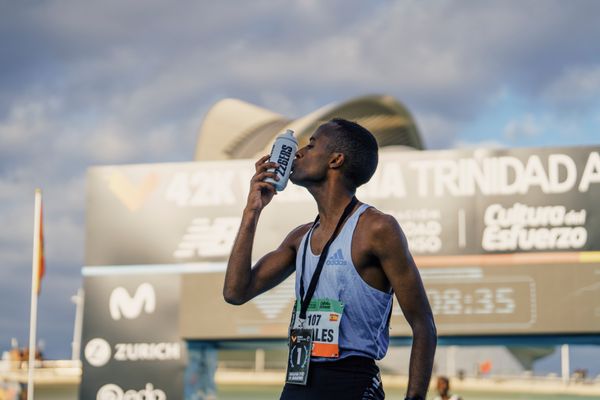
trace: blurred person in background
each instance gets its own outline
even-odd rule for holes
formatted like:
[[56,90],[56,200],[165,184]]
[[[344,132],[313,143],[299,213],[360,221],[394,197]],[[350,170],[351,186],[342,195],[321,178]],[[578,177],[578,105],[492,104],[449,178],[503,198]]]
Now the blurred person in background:
[[433,400],[464,400],[458,395],[454,394],[450,394],[450,383],[448,378],[444,376],[441,376],[437,378],[436,388],[438,395]]

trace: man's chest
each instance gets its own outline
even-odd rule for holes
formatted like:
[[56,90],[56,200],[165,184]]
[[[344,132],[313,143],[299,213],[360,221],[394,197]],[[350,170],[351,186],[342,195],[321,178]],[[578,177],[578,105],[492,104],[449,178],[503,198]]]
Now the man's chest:
[[[329,272],[338,275],[344,272],[352,272],[345,269],[353,268],[368,285],[385,292],[389,291],[389,283],[381,267],[380,261],[374,254],[371,240],[366,229],[359,223],[351,234],[343,237],[339,237],[334,241],[329,249],[326,259],[324,268],[329,269]],[[315,255],[320,255],[329,237],[326,231],[316,230],[311,234],[309,251]]]

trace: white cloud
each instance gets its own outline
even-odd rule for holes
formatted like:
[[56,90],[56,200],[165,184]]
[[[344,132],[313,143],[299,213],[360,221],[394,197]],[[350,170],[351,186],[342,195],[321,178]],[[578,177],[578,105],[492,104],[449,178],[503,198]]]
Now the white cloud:
[[48,124],[55,116],[50,114],[57,113],[59,106],[59,100],[55,98],[48,98],[45,100],[40,100],[18,101],[12,104],[4,121],[0,121],[0,149],[0,153],[10,152],[21,149],[31,143],[32,141],[39,140],[41,136],[48,133]]
[[[46,252],[48,259],[52,261],[53,266],[66,265],[71,265],[76,261],[83,260],[85,239],[83,233],[82,221],[67,215],[55,217],[51,216],[45,220],[45,240]],[[59,271],[64,268],[58,268]],[[83,266],[83,263],[78,264]],[[55,272],[58,269],[54,268]]]
[[505,126],[503,132],[503,136],[511,140],[514,140],[520,137],[529,137],[529,138],[540,135],[544,130],[544,124],[532,114],[527,114],[517,119],[509,121]]
[[461,124],[461,123],[457,121],[436,113],[430,113],[425,111],[421,112],[417,112],[412,115],[416,119],[416,123],[422,137],[426,139],[425,148],[432,148],[436,149],[452,147],[454,139]]
[[[32,4],[15,2],[0,17],[3,74],[0,78],[0,223],[12,229],[0,234],[0,263],[22,270],[30,264],[31,197],[35,186],[42,185],[46,195],[49,262],[56,266],[52,274],[75,274],[68,285],[75,285],[80,275],[71,269],[83,263],[82,256],[85,169],[91,164],[192,160],[196,136],[204,112],[219,99],[234,96],[292,117],[302,116],[326,104],[369,93],[391,94],[410,108],[429,148],[499,146],[499,138],[468,142],[457,135],[474,118],[489,99],[502,86],[536,101],[540,97],[551,103],[588,105],[600,88],[600,53],[597,48],[600,26],[596,21],[600,6],[599,2],[579,2],[568,8],[560,1],[538,1],[512,2],[408,1],[375,3],[343,0],[331,2],[302,1],[292,2],[259,1],[244,3],[182,1],[168,4],[153,0],[138,4],[112,0],[84,3],[72,0],[63,0]],[[547,122],[539,116],[522,115],[504,126],[507,140],[522,135],[539,135]],[[6,303],[5,286],[24,284],[3,269],[0,303]]]
[[453,148],[460,149],[501,149],[508,147],[504,143],[498,140],[492,140],[470,141],[461,139],[456,141],[453,146]]
[[117,121],[106,121],[103,125],[91,131],[85,143],[85,147],[91,159],[99,163],[106,163],[123,161],[131,158],[134,153],[136,144],[133,137],[124,130]]
[[594,100],[600,100],[600,65],[584,66],[576,66],[568,69],[562,74],[545,89],[543,94],[546,99],[560,106],[569,106],[582,107]]

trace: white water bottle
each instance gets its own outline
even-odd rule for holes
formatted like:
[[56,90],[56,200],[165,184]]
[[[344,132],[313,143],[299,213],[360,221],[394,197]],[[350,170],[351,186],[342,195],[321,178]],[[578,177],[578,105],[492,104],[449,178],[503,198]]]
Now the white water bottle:
[[269,169],[268,172],[275,172],[279,179],[278,181],[272,178],[266,178],[265,181],[274,185],[277,192],[282,191],[286,187],[290,174],[292,165],[298,146],[298,142],[293,135],[295,133],[289,129],[277,137],[273,145],[270,158],[270,161],[278,163],[278,167],[275,169]]

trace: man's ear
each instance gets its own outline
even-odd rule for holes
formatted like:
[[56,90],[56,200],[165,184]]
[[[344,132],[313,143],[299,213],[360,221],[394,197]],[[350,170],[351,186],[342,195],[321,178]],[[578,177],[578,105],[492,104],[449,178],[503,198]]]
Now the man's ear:
[[343,153],[334,152],[331,155],[329,163],[330,168],[335,169],[337,169],[341,167],[345,161],[345,157]]

